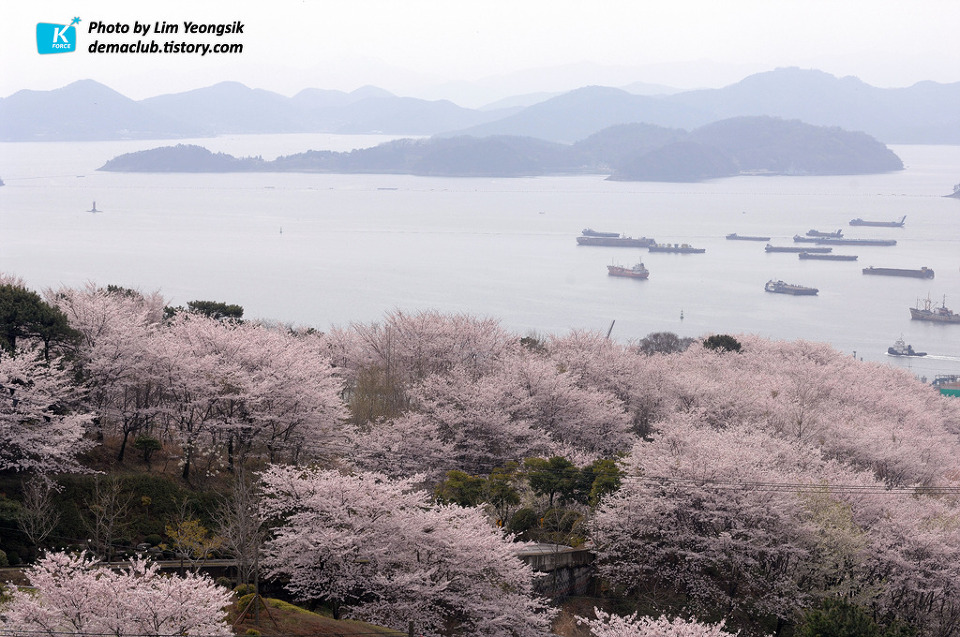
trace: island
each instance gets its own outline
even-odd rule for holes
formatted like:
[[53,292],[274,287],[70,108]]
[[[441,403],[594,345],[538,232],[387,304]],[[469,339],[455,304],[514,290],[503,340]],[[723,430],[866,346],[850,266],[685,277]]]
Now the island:
[[642,124],[627,124],[610,127],[572,145],[511,135],[441,137],[393,140],[374,147],[344,152],[312,150],[267,161],[259,157],[238,158],[194,145],[181,144],[120,155],[106,162],[99,170],[117,172],[302,172],[407,174],[426,176],[483,177],[512,177],[575,174],[607,174],[612,180],[690,182],[741,175],[825,175],[870,174],[904,169],[901,159],[883,144],[868,135],[832,127],[813,126],[797,121],[762,116],[732,118],[704,126],[691,132]]

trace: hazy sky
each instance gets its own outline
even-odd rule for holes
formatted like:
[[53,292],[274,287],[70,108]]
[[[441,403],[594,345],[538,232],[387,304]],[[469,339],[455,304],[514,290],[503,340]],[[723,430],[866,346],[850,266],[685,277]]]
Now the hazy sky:
[[[960,8],[959,0],[595,0],[576,2],[561,0],[259,0],[255,2],[208,0],[141,2],[126,0],[46,0],[36,3],[7,3],[0,26],[0,97],[22,89],[53,89],[79,79],[92,78],[136,99],[230,80],[290,95],[305,87],[352,89],[370,83],[398,93],[436,97],[436,86],[448,81],[467,80],[519,93],[570,88],[587,83],[618,85],[639,81],[685,88],[728,85],[754,72],[785,66],[819,69],[839,76],[854,75],[877,87],[907,86],[922,80],[960,82],[960,46],[956,39]],[[243,43],[241,54],[91,54],[86,49],[92,42],[133,43],[142,36],[88,33],[90,22],[133,24],[135,20],[152,25],[164,21],[181,25],[179,36],[146,36],[159,42]],[[78,52],[56,55],[38,55],[34,40],[37,22],[65,23],[80,17]],[[203,23],[242,21],[244,34],[220,37],[183,34],[183,21]],[[569,80],[558,71],[514,75],[511,82],[490,79],[523,71],[571,64]]]

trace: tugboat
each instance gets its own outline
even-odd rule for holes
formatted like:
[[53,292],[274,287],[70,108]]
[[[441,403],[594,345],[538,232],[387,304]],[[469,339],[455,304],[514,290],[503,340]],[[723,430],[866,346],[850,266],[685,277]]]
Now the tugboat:
[[788,284],[781,280],[769,280],[765,285],[766,292],[795,295],[817,295],[819,291],[817,288],[814,288],[791,284]]
[[960,315],[945,307],[945,299],[940,307],[934,307],[929,296],[923,303],[923,308],[920,308],[920,302],[917,303],[917,307],[910,309],[911,319],[945,323],[960,323]]
[[640,279],[647,279],[649,276],[649,272],[642,262],[635,264],[632,268],[628,268],[617,265],[607,265],[608,275]]
[[887,354],[891,356],[902,357],[922,357],[928,354],[925,352],[918,352],[913,349],[911,345],[905,343],[902,336],[896,340],[894,346],[888,347]]

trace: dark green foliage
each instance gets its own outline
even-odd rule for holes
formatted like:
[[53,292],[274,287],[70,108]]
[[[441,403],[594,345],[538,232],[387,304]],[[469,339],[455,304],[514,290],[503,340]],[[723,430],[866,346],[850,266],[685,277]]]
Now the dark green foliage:
[[142,294],[138,291],[133,289],[111,284],[108,284],[106,288],[107,293],[111,295],[118,295],[136,299],[142,298]]
[[531,529],[535,529],[539,524],[539,517],[536,511],[531,508],[521,508],[513,514],[508,524],[508,528],[510,532],[518,536],[518,540],[529,541],[528,533]]
[[554,456],[549,459],[537,458],[527,458],[524,463],[525,473],[530,486],[535,494],[549,497],[549,507],[553,509],[555,498],[561,503],[574,503],[596,505],[602,496],[619,488],[621,473],[614,460],[600,459],[579,470],[573,463],[562,457]]
[[524,347],[533,352],[542,353],[546,351],[546,347],[544,341],[536,336],[525,336],[520,339],[520,344]]
[[590,465],[581,470],[582,477],[581,482],[587,493],[587,503],[594,507],[598,504],[603,496],[615,492],[620,488],[622,473],[615,460],[607,459],[601,459],[595,461]]
[[525,460],[524,464],[528,481],[531,488],[537,495],[549,496],[549,507],[553,509],[555,497],[559,496],[560,501],[571,501],[576,499],[576,494],[581,488],[581,478],[579,470],[569,461],[557,455],[549,459],[537,458],[529,458]]
[[484,495],[486,480],[478,476],[473,476],[458,470],[448,471],[446,479],[435,488],[435,496],[440,503],[452,503],[466,507],[475,506],[484,500]]
[[143,541],[153,546],[157,546],[163,542],[162,536],[158,534],[151,534],[144,536]]
[[878,625],[863,608],[839,599],[828,599],[823,601],[819,608],[808,611],[796,632],[796,637],[913,637],[917,633],[913,629],[898,623],[885,627]]
[[149,469],[153,453],[162,449],[162,444],[158,439],[144,435],[139,435],[134,442],[134,447],[140,451],[144,462]]
[[193,313],[200,314],[216,319],[233,319],[238,320],[242,319],[244,311],[242,306],[235,304],[229,304],[221,302],[197,300],[188,302],[187,307],[188,311]]
[[647,355],[660,354],[666,354],[684,351],[692,343],[694,339],[687,337],[681,338],[677,334],[670,332],[658,332],[649,334],[637,343],[637,349],[641,352]]
[[79,338],[78,332],[71,328],[65,315],[57,308],[48,304],[36,293],[16,285],[0,284],[0,347],[11,353],[16,351],[18,340],[25,339],[38,339],[43,345],[45,359],[49,359],[51,348],[55,346],[68,346],[74,344]]
[[713,335],[704,340],[703,344],[705,348],[715,350],[721,352],[739,352],[742,348],[742,344],[733,337],[729,335],[724,334],[722,335]]
[[507,466],[495,469],[491,473],[487,479],[485,495],[486,501],[493,506],[497,514],[498,524],[505,524],[513,507],[520,503],[520,495],[516,484],[520,477],[518,471],[519,467],[516,462],[511,462]]

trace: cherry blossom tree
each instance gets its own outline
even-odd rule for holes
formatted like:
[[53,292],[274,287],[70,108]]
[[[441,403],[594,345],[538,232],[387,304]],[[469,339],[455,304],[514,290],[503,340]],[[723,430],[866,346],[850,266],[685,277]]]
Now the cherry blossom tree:
[[79,289],[64,287],[56,291],[48,290],[44,295],[66,315],[72,328],[81,334],[81,343],[77,358],[89,390],[89,404],[96,410],[101,429],[107,433],[116,433],[121,437],[117,461],[123,462],[129,440],[156,424],[164,398],[155,343],[156,333],[162,316],[164,301],[158,292],[144,295],[136,291],[112,287],[101,288],[90,283]]
[[731,633],[723,630],[724,622],[712,625],[676,618],[671,620],[663,616],[656,619],[649,617],[637,617],[637,613],[624,617],[610,614],[595,608],[596,619],[578,617],[578,623],[585,625],[589,628],[593,637],[735,637],[736,633]]
[[300,599],[322,600],[332,605],[337,613],[403,630],[412,622],[418,633],[433,636],[445,635],[452,626],[469,635],[530,636],[546,634],[552,613],[532,593],[533,572],[515,555],[515,545],[490,524],[479,508],[434,504],[429,493],[416,489],[413,479],[392,480],[383,475],[368,473],[345,475],[332,471],[275,467],[264,473],[264,514],[283,521],[267,544],[263,563],[269,576],[283,576],[288,590]]
[[69,370],[65,369],[61,359],[54,358],[47,364],[38,348],[18,351],[15,355],[0,351],[0,471],[47,473],[78,472],[83,470],[77,459],[78,455],[93,446],[93,441],[84,437],[91,420],[92,416],[79,410],[81,392],[73,383]]
[[233,634],[225,620],[225,608],[232,600],[231,592],[217,586],[208,577],[189,574],[183,577],[160,575],[157,565],[133,559],[127,568],[119,571],[99,567],[89,556],[50,552],[26,573],[34,593],[11,585],[6,591],[8,598],[0,614],[0,629],[17,634],[70,635],[112,635],[116,637],[151,635],[186,635],[227,637]]

